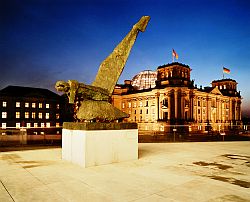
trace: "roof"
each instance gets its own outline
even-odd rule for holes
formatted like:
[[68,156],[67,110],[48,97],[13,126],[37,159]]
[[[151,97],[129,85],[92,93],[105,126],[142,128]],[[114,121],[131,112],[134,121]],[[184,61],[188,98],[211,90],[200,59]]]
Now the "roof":
[[227,79],[213,80],[212,83],[217,82],[227,82],[225,81],[237,82],[235,80],[227,78]]
[[157,69],[168,67],[178,65],[178,66],[182,66],[187,68],[191,68],[189,66],[178,62],[172,62],[174,63],[170,63],[159,66]]
[[7,87],[1,90],[0,91],[0,96],[20,97],[24,97],[39,98],[53,99],[57,99],[61,97],[57,94],[47,89],[37,88],[30,87],[14,86],[7,86]]

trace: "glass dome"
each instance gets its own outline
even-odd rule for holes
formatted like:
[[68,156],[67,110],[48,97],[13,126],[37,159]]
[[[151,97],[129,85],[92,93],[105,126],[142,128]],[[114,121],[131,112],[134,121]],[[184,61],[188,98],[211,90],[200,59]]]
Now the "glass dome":
[[157,72],[156,72],[149,70],[145,70],[134,76],[131,83],[133,87],[137,90],[141,90],[145,89],[154,88],[156,86],[155,82],[157,79]]

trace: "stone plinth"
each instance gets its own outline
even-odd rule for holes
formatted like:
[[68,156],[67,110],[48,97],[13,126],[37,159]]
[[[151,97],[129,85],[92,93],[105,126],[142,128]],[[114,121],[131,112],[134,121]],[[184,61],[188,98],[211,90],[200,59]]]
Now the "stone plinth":
[[133,160],[138,159],[138,131],[136,123],[79,123],[67,122],[63,124],[62,141],[62,159],[66,160],[84,167],[94,166],[119,162]]

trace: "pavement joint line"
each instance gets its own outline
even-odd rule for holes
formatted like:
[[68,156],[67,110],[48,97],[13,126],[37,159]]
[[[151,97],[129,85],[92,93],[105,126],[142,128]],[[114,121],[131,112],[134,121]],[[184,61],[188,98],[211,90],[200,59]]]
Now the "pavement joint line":
[[1,183],[7,192],[8,194],[14,202],[15,202],[14,198],[12,196],[9,192],[7,188],[5,187],[4,183],[0,180]]

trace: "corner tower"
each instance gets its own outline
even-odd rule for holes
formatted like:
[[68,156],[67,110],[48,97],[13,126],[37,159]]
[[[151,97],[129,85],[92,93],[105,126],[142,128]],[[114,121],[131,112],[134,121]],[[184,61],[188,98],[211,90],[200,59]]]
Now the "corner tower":
[[217,86],[220,91],[221,91],[223,95],[233,97],[241,97],[240,94],[240,92],[237,92],[237,84],[238,84],[235,80],[231,79],[223,79],[219,80],[216,80],[212,81],[212,87],[216,87]]
[[193,83],[194,82],[190,81],[190,74],[191,70],[189,66],[187,65],[176,62],[168,64],[166,64],[158,67],[157,70],[157,79],[156,83],[157,87],[162,86],[185,87],[189,87],[193,85]]

